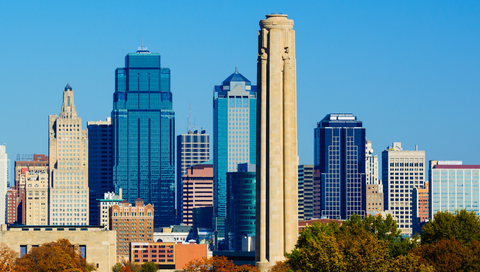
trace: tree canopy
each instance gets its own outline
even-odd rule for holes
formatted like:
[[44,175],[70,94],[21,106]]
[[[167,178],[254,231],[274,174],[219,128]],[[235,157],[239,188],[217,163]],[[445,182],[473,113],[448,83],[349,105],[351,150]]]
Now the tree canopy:
[[224,256],[215,256],[211,258],[204,258],[190,261],[183,269],[183,271],[190,272],[206,272],[210,271],[221,272],[259,272],[259,269],[253,266],[249,265],[244,265],[238,266],[234,264]]
[[15,261],[19,254],[9,247],[4,243],[0,243],[0,271],[11,272],[15,271]]

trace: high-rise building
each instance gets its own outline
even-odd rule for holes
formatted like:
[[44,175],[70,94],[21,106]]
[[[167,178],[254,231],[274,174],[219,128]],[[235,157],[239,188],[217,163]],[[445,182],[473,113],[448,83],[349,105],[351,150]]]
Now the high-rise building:
[[365,159],[366,161],[366,174],[367,200],[367,204],[366,208],[368,212],[383,212],[383,186],[381,182],[378,178],[378,159],[377,155],[373,156],[373,150],[371,141],[366,141]]
[[242,238],[246,236],[255,236],[256,202],[256,172],[255,165],[247,163],[238,165],[238,172],[227,172],[227,208],[226,227],[228,236],[227,245],[227,250],[242,251]]
[[401,146],[401,142],[394,142],[392,145],[382,152],[382,175],[384,195],[384,209],[390,211],[394,219],[396,219],[398,227],[402,232],[402,234],[408,235],[412,235],[412,191],[414,187],[418,188],[424,186],[425,178],[425,152],[416,150],[414,151],[404,151]]
[[90,224],[97,222],[102,216],[98,205],[97,204],[97,199],[101,199],[105,193],[113,191],[112,172],[112,156],[111,133],[111,118],[107,117],[106,121],[91,121],[87,122],[88,138],[88,169],[89,175],[88,186],[90,191],[89,194],[89,208]]
[[15,188],[18,192],[17,207],[17,222],[21,224],[26,224],[26,176],[27,172],[43,171],[48,168],[48,156],[41,154],[25,154],[21,155],[17,154],[17,157],[15,163]]
[[[111,213],[110,215],[111,210],[110,208],[115,205],[118,205],[123,201],[122,196],[122,192],[121,187],[119,191],[121,193],[117,196],[114,192],[110,192],[104,193],[104,197],[101,199],[97,199],[97,204],[100,215],[97,219],[99,221],[97,221],[96,225],[101,225],[103,226],[105,230],[107,230],[111,229],[110,221]],[[94,221],[89,224],[93,224]]]
[[48,181],[48,167],[39,167],[35,170],[25,172],[25,211],[26,225],[48,225],[48,203],[49,195],[48,188],[49,190]]
[[209,135],[205,133],[205,130],[200,131],[196,130],[194,131],[190,131],[186,134],[177,135],[177,166],[176,179],[176,206],[178,222],[176,223],[181,223],[183,220],[183,215],[182,211],[183,205],[183,188],[182,177],[187,174],[187,169],[192,166],[205,162],[209,160]]
[[302,221],[307,220],[314,218],[314,180],[313,175],[314,169],[313,165],[299,165],[298,168],[298,220]]
[[174,151],[175,141],[174,135],[175,119],[172,104],[172,94],[170,90],[170,68],[161,68],[160,57],[159,53],[152,53],[142,46],[136,53],[128,53],[125,58],[125,67],[116,69],[116,87],[114,95],[114,107],[112,112],[113,178],[116,193],[118,194],[119,187],[123,189],[123,199],[133,203],[138,197],[155,206],[155,227],[169,226],[174,224],[175,218],[175,155]]
[[319,122],[315,131],[315,145],[314,149],[315,171],[315,193],[314,191],[315,203],[314,214],[316,218],[325,217],[331,219],[348,219],[352,214],[357,214],[363,217],[366,212],[366,201],[365,146],[366,141],[365,136],[366,132],[361,123],[353,114],[329,114]]
[[63,100],[60,115],[49,115],[49,122],[49,219],[50,225],[89,225],[89,201],[88,178],[88,135],[87,130],[82,130],[81,118],[79,118],[75,109],[73,89],[68,83],[63,92]]
[[7,175],[8,164],[7,159],[8,161],[8,156],[6,150],[6,145],[0,145],[0,225],[6,223],[6,215],[7,209],[6,204],[7,186],[8,182]]
[[219,239],[222,240],[225,236],[226,196],[226,172],[236,172],[238,163],[248,163],[255,164],[256,160],[256,143],[257,91],[256,86],[252,86],[250,81],[242,75],[236,69],[234,73],[224,80],[222,84],[214,86],[214,146],[213,150],[214,180],[214,227],[218,232]]
[[11,188],[7,190],[6,199],[6,224],[11,225],[9,224],[14,224],[17,220],[18,197],[18,192],[15,188]]
[[412,190],[412,230],[413,234],[419,233],[420,235],[422,223],[425,223],[429,218],[429,182],[426,181],[424,187],[414,187]]
[[213,166],[211,161],[189,167],[186,174],[182,178],[182,198],[183,202],[181,205],[183,208],[183,214],[181,223],[191,226],[193,225],[193,210],[199,208],[213,206]]
[[439,212],[444,212],[455,213],[456,210],[466,209],[468,211],[474,211],[479,217],[480,213],[479,201],[480,203],[480,165],[463,165],[462,161],[434,161],[430,160],[430,184],[429,199],[430,205],[429,212],[430,218],[434,218],[434,215]]
[[135,200],[135,206],[132,206],[128,201],[124,200],[118,205],[113,205],[110,209],[110,230],[116,230],[117,236],[117,261],[120,262],[130,259],[130,243],[135,242],[153,242],[153,235],[154,207],[150,204],[145,205],[143,199],[139,198]]

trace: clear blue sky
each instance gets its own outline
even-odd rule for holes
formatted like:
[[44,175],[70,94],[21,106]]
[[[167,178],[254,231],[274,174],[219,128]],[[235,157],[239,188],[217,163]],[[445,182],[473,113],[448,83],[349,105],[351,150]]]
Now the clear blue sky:
[[233,72],[236,64],[240,73],[256,83],[257,36],[258,22],[270,13],[285,13],[295,21],[296,38],[299,154],[301,164],[313,164],[313,128],[327,113],[346,112],[355,114],[367,129],[367,139],[372,140],[375,153],[381,156],[381,151],[394,141],[400,141],[405,149],[414,149],[416,145],[427,153],[427,159],[462,160],[467,164],[480,164],[479,117],[480,85],[480,1],[236,1],[1,1],[0,6],[0,143],[5,143],[13,165],[16,154],[48,153],[47,131],[48,115],[60,113],[63,89],[68,82],[74,89],[76,109],[85,127],[87,121],[104,120],[111,113],[115,68],[124,66],[124,55],[136,51],[142,40],[149,50],[162,54],[162,66],[171,68],[177,134],[186,132],[189,102],[196,125],[212,133],[212,98],[213,86],[220,83]]

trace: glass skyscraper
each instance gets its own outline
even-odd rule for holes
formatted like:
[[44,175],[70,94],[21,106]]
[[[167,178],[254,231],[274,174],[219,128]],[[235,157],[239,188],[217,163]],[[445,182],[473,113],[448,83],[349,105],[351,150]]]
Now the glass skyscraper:
[[331,219],[347,219],[354,214],[365,216],[366,204],[365,149],[365,145],[366,141],[365,137],[366,131],[362,126],[362,122],[357,120],[357,118],[351,114],[329,114],[319,122],[314,134],[314,165],[315,169],[314,176],[314,196],[315,200],[314,215],[317,218],[325,217]]
[[114,107],[112,112],[113,180],[116,194],[120,193],[118,188],[123,188],[123,199],[133,203],[138,198],[142,198],[146,204],[149,203],[154,205],[154,227],[163,227],[173,225],[175,221],[175,182],[174,134],[175,118],[172,106],[172,94],[170,90],[170,68],[161,68],[161,58],[159,54],[150,52],[142,46],[136,53],[129,53],[125,58],[125,68],[116,68],[115,79]]
[[241,163],[248,163],[255,164],[256,160],[256,111],[257,107],[256,90],[256,86],[252,86],[250,81],[242,75],[236,69],[234,73],[224,80],[222,85],[214,86],[214,150],[213,154],[214,158],[214,213],[213,224],[218,232],[218,237],[222,240],[225,236],[226,196],[226,172],[237,172],[237,165]]

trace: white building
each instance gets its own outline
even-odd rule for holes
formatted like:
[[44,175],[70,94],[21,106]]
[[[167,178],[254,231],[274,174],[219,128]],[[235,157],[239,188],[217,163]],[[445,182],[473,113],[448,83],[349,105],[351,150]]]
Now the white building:
[[6,223],[6,196],[7,192],[8,176],[7,171],[8,173],[8,157],[6,151],[6,145],[0,145],[0,225]]
[[[114,205],[120,205],[120,202],[123,201],[122,196],[122,190],[123,189],[119,188],[119,195],[115,195],[115,193],[114,192],[110,192],[104,193],[104,198],[102,199],[97,199],[98,206],[99,211],[99,215],[97,224],[100,225],[104,226],[105,231],[110,229],[110,208]],[[95,222],[90,222],[91,225]]]
[[384,197],[384,208],[391,212],[392,216],[396,219],[398,227],[402,230],[402,234],[408,235],[412,235],[412,189],[424,186],[425,178],[425,152],[416,150],[414,151],[404,151],[401,146],[401,142],[394,142],[392,146],[382,152],[382,173]]

